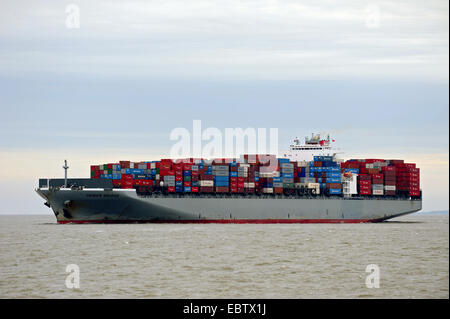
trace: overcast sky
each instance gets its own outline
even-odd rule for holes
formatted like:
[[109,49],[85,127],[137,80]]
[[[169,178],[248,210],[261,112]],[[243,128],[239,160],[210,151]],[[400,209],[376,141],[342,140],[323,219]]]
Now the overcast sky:
[[[291,138],[316,132],[331,133],[347,158],[357,157],[404,158],[420,165],[424,198],[424,210],[448,209],[449,174],[448,83],[448,1],[289,1],[277,0],[169,1],[33,1],[0,2],[0,180],[1,213],[50,213],[33,190],[39,177],[63,176],[62,161],[68,158],[71,176],[88,177],[89,165],[126,159],[151,160],[167,156],[173,142],[169,140],[170,131],[177,127],[191,128],[193,119],[202,120],[203,127],[278,128],[280,150],[287,147]],[[79,8],[79,28],[73,28],[73,8]]]

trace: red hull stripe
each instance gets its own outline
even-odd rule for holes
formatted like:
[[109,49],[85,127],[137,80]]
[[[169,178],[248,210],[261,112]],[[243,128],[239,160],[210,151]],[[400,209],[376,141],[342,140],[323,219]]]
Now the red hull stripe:
[[213,223],[222,224],[281,224],[304,223],[359,223],[378,222],[378,219],[218,219],[216,220],[71,220],[62,220],[57,222],[60,224],[87,224],[91,223],[112,224],[148,223],[161,223],[184,224],[215,224]]

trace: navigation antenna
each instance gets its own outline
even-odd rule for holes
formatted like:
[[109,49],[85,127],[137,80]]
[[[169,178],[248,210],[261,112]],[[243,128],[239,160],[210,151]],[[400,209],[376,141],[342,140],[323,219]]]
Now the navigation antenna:
[[64,164],[63,168],[65,171],[64,187],[65,188],[67,188],[67,171],[69,167],[67,165],[67,160],[64,160]]

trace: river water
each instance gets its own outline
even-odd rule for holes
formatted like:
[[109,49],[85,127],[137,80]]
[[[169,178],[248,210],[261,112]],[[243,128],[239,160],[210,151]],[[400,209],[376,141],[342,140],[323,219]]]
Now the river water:
[[[449,234],[448,215],[428,215],[414,214],[378,224],[185,224],[57,225],[53,215],[0,216],[0,298],[289,298],[449,298]],[[376,277],[378,268],[379,289],[366,286],[366,276]],[[71,288],[76,281],[66,279],[77,274],[76,267],[79,271],[79,288]],[[369,265],[376,265],[373,274],[365,267]],[[368,282],[373,284],[377,282],[376,278]],[[66,272],[68,264],[71,268]]]

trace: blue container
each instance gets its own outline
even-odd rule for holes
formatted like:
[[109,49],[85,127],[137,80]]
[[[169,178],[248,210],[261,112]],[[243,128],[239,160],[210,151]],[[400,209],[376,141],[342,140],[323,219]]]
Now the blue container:
[[257,176],[255,176],[254,179],[255,182],[258,182],[259,181],[259,177]]
[[191,187],[184,187],[184,192],[191,192]]
[[178,186],[183,186],[183,181],[176,181],[175,184],[176,188]]
[[264,184],[263,182],[263,188],[273,188],[273,183],[269,183],[265,182]]
[[199,187],[199,182],[197,181],[193,181],[195,182],[191,182],[191,186],[194,187]]
[[183,176],[191,176],[191,171],[185,170],[183,172]]
[[291,162],[290,161],[289,159],[283,158],[279,158],[278,160],[280,164],[287,163]]
[[294,175],[291,173],[284,173],[280,175],[282,176],[280,177],[285,178],[294,178]]
[[326,182],[329,183],[340,183],[341,181],[341,179],[339,178],[335,178],[329,177],[331,178],[326,178]]
[[340,178],[341,176],[341,174],[340,173],[332,172],[327,172],[326,175],[327,177],[336,178]]
[[340,188],[338,189],[330,188],[329,191],[330,194],[341,194],[342,192]]
[[231,171],[229,174],[230,177],[238,177],[238,172]]
[[345,167],[344,172],[350,172],[354,174],[359,174],[360,170],[359,172],[359,169],[353,168],[346,168]]
[[229,181],[229,177],[227,176],[215,176],[214,179],[216,181],[221,181],[226,182],[224,181],[228,182]]
[[229,185],[229,183],[228,182],[224,182],[220,181],[221,182],[215,182],[215,186],[220,187],[228,187]]
[[113,174],[113,179],[117,180],[121,179],[121,174]]
[[282,178],[280,177],[273,177],[273,181],[274,183],[278,183],[282,182]]

